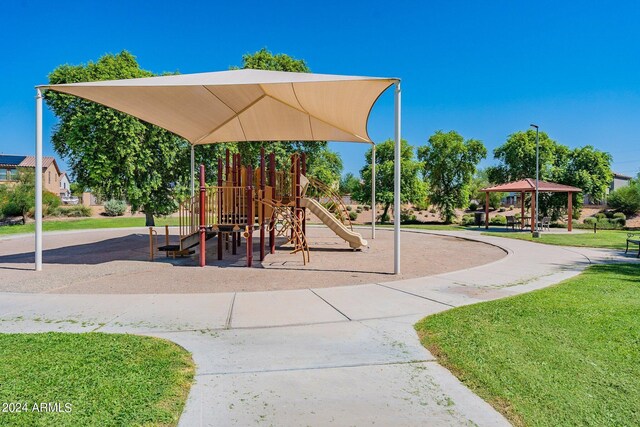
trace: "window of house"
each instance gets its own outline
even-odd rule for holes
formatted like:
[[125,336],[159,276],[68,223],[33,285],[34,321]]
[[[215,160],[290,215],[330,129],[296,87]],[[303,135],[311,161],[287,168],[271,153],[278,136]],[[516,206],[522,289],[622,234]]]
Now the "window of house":
[[5,180],[9,180],[9,173],[8,169],[0,168],[0,180],[5,181]]
[[51,172],[48,172],[48,183],[51,184]]

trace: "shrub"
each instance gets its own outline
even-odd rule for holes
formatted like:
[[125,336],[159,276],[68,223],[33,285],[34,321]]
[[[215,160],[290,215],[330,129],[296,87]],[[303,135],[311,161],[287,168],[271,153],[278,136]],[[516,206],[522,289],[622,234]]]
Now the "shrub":
[[350,212],[353,209],[351,205],[347,205],[346,208],[346,210]]
[[507,223],[506,217],[502,215],[497,215],[490,219],[490,224],[493,225],[506,225]]
[[502,207],[500,207],[498,211],[501,212],[505,212],[506,210],[506,208]]
[[366,205],[364,205],[363,208],[364,211],[368,211],[370,210],[370,206]]
[[511,210],[515,209],[514,208],[514,205],[510,205],[509,208]]
[[355,221],[356,220],[358,216],[357,212],[353,211],[349,211],[349,217],[351,221]]
[[478,208],[478,204],[474,202],[473,202],[469,204],[469,210],[474,211],[476,211]]
[[609,221],[614,224],[618,224],[620,227],[624,227],[626,224],[626,218],[623,218],[619,217],[617,218],[613,218]]
[[612,218],[621,218],[626,220],[627,219],[625,214],[621,212],[617,212],[612,215]]
[[414,205],[415,209],[419,211],[423,211],[428,209],[429,207],[427,200],[422,200]]
[[381,222],[385,223],[390,221],[390,216],[388,213],[386,214],[381,215]]
[[586,225],[592,225],[596,223],[597,221],[597,219],[593,217],[588,217],[584,219],[583,222]]
[[595,217],[597,221],[600,221],[606,219],[606,214],[604,213],[598,213],[593,216]]
[[89,207],[82,205],[76,205],[72,206],[61,206],[55,209],[50,214],[56,216],[77,217],[87,217],[91,216],[91,210]]
[[361,213],[363,211],[361,207],[358,207],[356,210],[357,213]]
[[105,215],[110,216],[121,216],[125,214],[126,208],[126,203],[121,200],[112,199],[104,203]]
[[475,225],[475,215],[471,214],[467,214],[463,215],[461,222],[462,225],[466,226]]
[[49,215],[59,207],[61,203],[61,201],[59,197],[53,193],[45,191],[42,196],[43,215]]
[[620,188],[610,193],[608,200],[608,205],[612,208],[628,215],[633,215],[640,212],[640,183],[637,183]]

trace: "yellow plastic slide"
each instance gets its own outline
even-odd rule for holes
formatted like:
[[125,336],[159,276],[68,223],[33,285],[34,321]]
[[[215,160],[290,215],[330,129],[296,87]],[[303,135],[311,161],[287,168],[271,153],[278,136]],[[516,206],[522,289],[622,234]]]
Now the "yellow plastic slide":
[[352,231],[347,228],[330,212],[315,200],[305,197],[301,199],[301,206],[310,210],[314,214],[337,235],[349,243],[350,247],[354,249],[367,246],[367,241],[363,239],[361,235]]

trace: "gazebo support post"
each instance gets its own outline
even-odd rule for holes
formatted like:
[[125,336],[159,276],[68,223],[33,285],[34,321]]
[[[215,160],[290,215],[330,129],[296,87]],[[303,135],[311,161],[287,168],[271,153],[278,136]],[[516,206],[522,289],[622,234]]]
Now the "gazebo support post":
[[42,184],[43,173],[42,170],[42,99],[43,97],[41,89],[36,89],[36,148],[35,187],[35,271],[42,271]]
[[520,194],[521,200],[521,230],[524,230],[525,224],[525,192],[521,192]]
[[485,229],[488,229],[489,227],[489,202],[490,196],[489,198],[489,193],[487,190],[485,197]]
[[401,271],[401,261],[400,242],[401,244],[400,231],[401,185],[401,88],[399,80],[395,88],[395,129],[394,166],[394,274],[398,275]]
[[376,158],[376,147],[374,143],[372,147],[371,172],[372,176],[371,183],[371,213],[372,217],[371,230],[371,236],[372,240],[375,239],[376,229],[375,227],[376,223],[376,211],[377,213],[376,204],[376,176],[375,172]]
[[534,233],[536,232],[536,228],[538,219],[537,218],[535,214],[536,212],[536,198],[532,192],[531,203],[531,232]]
[[572,198],[572,193],[568,191],[568,232],[572,232],[572,217],[573,213]]

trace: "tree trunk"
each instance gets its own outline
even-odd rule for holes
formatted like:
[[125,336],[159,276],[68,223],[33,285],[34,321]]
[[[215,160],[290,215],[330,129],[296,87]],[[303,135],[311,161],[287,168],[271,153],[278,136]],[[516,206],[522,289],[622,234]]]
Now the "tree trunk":
[[153,213],[145,210],[146,224],[144,225],[148,227],[152,226],[155,226],[154,216]]
[[387,218],[387,223],[389,220],[388,215],[388,211],[390,207],[390,204],[388,203],[386,203],[385,206],[383,213],[381,217],[381,223],[383,223],[385,222],[385,218]]

